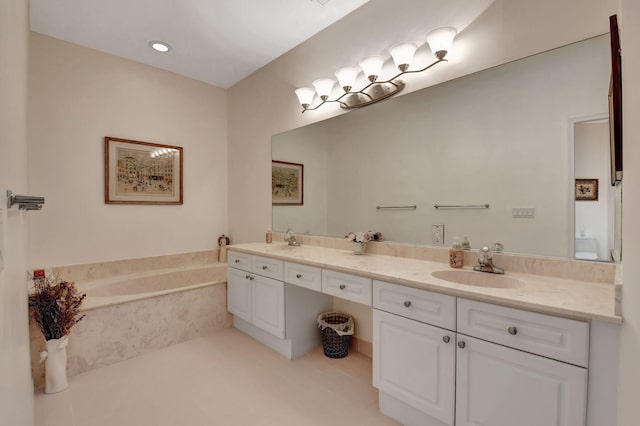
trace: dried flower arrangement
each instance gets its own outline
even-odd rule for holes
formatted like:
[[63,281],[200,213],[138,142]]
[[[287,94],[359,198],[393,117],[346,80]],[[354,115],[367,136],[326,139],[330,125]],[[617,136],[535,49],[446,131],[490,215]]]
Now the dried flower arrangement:
[[349,241],[356,242],[366,243],[370,241],[382,241],[382,234],[379,232],[368,231],[366,232],[359,232],[357,233],[351,232],[345,236]]
[[86,295],[78,292],[73,282],[68,282],[61,280],[56,277],[51,278],[47,277],[32,277],[34,284],[34,288],[30,291],[28,302],[30,307],[35,321],[41,330],[46,340],[59,339],[69,334],[71,327],[84,318],[84,314],[80,316],[80,307]]

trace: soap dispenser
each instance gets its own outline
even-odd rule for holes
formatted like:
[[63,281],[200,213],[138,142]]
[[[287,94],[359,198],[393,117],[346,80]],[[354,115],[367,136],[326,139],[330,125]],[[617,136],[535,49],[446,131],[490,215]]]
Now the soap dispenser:
[[452,268],[463,268],[463,250],[460,242],[458,237],[453,237],[453,242],[449,252],[449,266]]

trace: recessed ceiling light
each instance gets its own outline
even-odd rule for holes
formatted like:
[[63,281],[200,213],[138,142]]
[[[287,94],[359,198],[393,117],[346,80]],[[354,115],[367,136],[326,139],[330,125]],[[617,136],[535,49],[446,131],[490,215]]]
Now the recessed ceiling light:
[[152,49],[159,52],[164,53],[168,52],[171,48],[172,47],[168,44],[160,41],[151,41],[149,44]]

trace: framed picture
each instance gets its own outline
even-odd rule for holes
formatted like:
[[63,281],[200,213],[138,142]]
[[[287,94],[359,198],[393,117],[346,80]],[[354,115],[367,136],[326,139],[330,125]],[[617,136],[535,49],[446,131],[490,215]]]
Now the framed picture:
[[118,204],[183,204],[183,147],[166,145],[116,138],[108,136],[104,138],[105,144],[105,203]]
[[575,179],[575,201],[598,201],[598,179]]
[[303,164],[294,163],[272,160],[272,205],[303,205],[303,182],[304,168]]

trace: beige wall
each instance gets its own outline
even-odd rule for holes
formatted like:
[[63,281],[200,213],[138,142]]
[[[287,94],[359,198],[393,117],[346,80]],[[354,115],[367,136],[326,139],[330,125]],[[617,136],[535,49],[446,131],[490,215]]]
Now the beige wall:
[[[33,267],[62,265],[169,254],[217,248],[217,235],[227,232],[227,142],[226,91],[185,77],[38,34],[31,34],[29,77],[29,169],[30,191],[46,197],[45,209],[31,214],[30,242]],[[184,205],[108,205],[104,203],[104,139],[106,135],[120,138],[184,146]]]
[[28,264],[27,227],[29,213],[21,212],[15,207],[7,212],[5,195],[8,188],[18,193],[26,193],[28,189],[27,164],[27,113],[26,109],[27,93],[28,11],[28,0],[1,0],[0,5],[0,421],[3,425],[28,426],[33,425],[33,389],[29,361],[29,348],[26,269]]
[[637,118],[640,114],[640,100],[637,95],[640,91],[640,3],[636,0],[621,0],[621,42],[623,53],[623,99],[624,131],[623,228],[623,257],[624,269],[623,308],[622,346],[621,350],[620,377],[619,426],[638,426],[638,397],[640,393],[640,261],[640,227],[637,222],[640,212],[640,123]]

